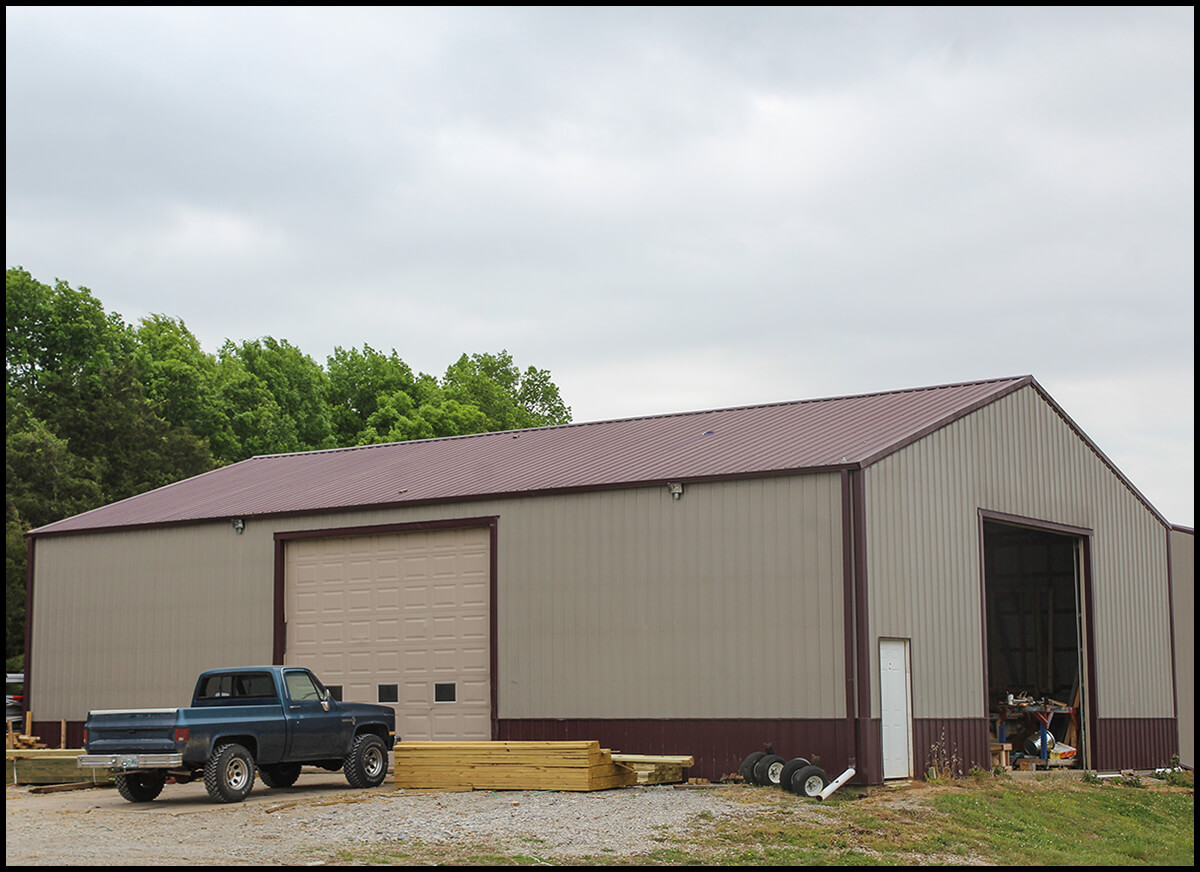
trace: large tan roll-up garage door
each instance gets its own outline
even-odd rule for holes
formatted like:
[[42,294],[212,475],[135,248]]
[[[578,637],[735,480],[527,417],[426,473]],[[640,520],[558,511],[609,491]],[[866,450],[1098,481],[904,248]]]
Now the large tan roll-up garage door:
[[489,529],[479,527],[291,540],[285,546],[286,663],[311,667],[328,686],[340,687],[343,700],[388,703],[396,707],[398,736],[407,740],[491,740],[489,618]]

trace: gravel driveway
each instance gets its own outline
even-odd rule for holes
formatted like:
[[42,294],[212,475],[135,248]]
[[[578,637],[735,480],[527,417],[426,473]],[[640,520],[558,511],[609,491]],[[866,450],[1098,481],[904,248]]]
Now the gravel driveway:
[[484,846],[549,860],[574,856],[630,855],[654,849],[665,832],[680,834],[713,818],[746,814],[749,810],[732,797],[736,789],[650,786],[581,793],[538,791],[427,792],[394,790],[387,785],[372,791],[351,790],[340,775],[305,772],[294,789],[268,790],[259,782],[246,802],[220,806],[209,801],[202,784],[167,785],[159,799],[147,804],[128,804],[111,787],[39,795],[24,787],[6,787],[6,864],[11,865],[315,865],[338,863],[336,849],[387,844],[398,851],[436,846]]

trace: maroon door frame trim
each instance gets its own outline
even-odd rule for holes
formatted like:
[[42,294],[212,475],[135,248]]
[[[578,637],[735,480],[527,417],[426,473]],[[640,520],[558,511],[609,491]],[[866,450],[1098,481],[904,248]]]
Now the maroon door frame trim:
[[1099,699],[1096,677],[1094,601],[1092,586],[1092,546],[1093,530],[1059,523],[988,510],[980,508],[978,512],[979,553],[984,711],[990,722],[990,710],[991,700],[987,698],[988,689],[986,584],[984,526],[987,521],[1076,538],[1080,545],[1080,577],[1077,581],[1082,589],[1084,604],[1084,663],[1080,665],[1085,671],[1087,693],[1083,697],[1088,734],[1085,749],[1084,764],[1094,766],[1097,753],[1096,742],[1099,735]]
[[842,518],[843,606],[843,650],[845,690],[845,706],[844,729],[851,738],[848,766],[858,767],[857,759],[859,755],[858,734],[856,727],[854,652],[855,627],[854,548],[855,538],[853,534],[854,513],[852,499],[853,488],[850,470],[842,470],[841,475]]
[[284,531],[274,533],[274,593],[273,664],[283,665],[286,651],[285,580],[284,546],[287,541],[320,538],[340,538],[369,535],[478,527],[489,528],[489,662],[490,676],[491,736],[496,737],[498,720],[497,645],[498,622],[496,609],[498,570],[498,515],[405,523]]
[[866,748],[865,741],[871,719],[871,641],[869,624],[866,519],[866,489],[864,473],[860,470],[855,470],[850,473],[853,489],[854,521],[854,575],[855,593],[854,602],[856,633],[857,726],[855,736],[855,743],[859,769],[874,776],[875,764],[879,763],[878,781],[882,781],[882,752],[881,743]]
[[1168,611],[1169,619],[1171,663],[1172,667],[1172,682],[1173,710],[1177,725],[1179,717],[1178,687],[1177,663],[1174,608],[1175,603],[1174,582],[1174,569],[1172,555],[1172,528],[1168,527],[1165,536],[1165,549],[1167,568]]

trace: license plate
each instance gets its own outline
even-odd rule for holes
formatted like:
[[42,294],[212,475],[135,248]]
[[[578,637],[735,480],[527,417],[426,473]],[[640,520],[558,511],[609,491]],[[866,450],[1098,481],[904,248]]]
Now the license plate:
[[123,756],[120,761],[120,765],[122,769],[135,769],[139,767],[138,758],[135,756]]

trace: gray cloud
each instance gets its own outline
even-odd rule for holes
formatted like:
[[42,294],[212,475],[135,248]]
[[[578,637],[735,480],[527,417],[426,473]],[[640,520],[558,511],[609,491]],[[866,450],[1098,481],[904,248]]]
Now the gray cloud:
[[520,363],[550,368],[580,420],[1033,373],[1173,521],[1193,523],[1194,431],[1194,12],[1190,9],[306,9],[73,9],[9,7],[6,11],[7,244],[9,264],[87,287],[129,320],[157,311],[182,317],[207,346],[267,334],[288,339],[321,361],[338,344],[396,348],[414,368],[437,372],[463,351],[510,349]]

